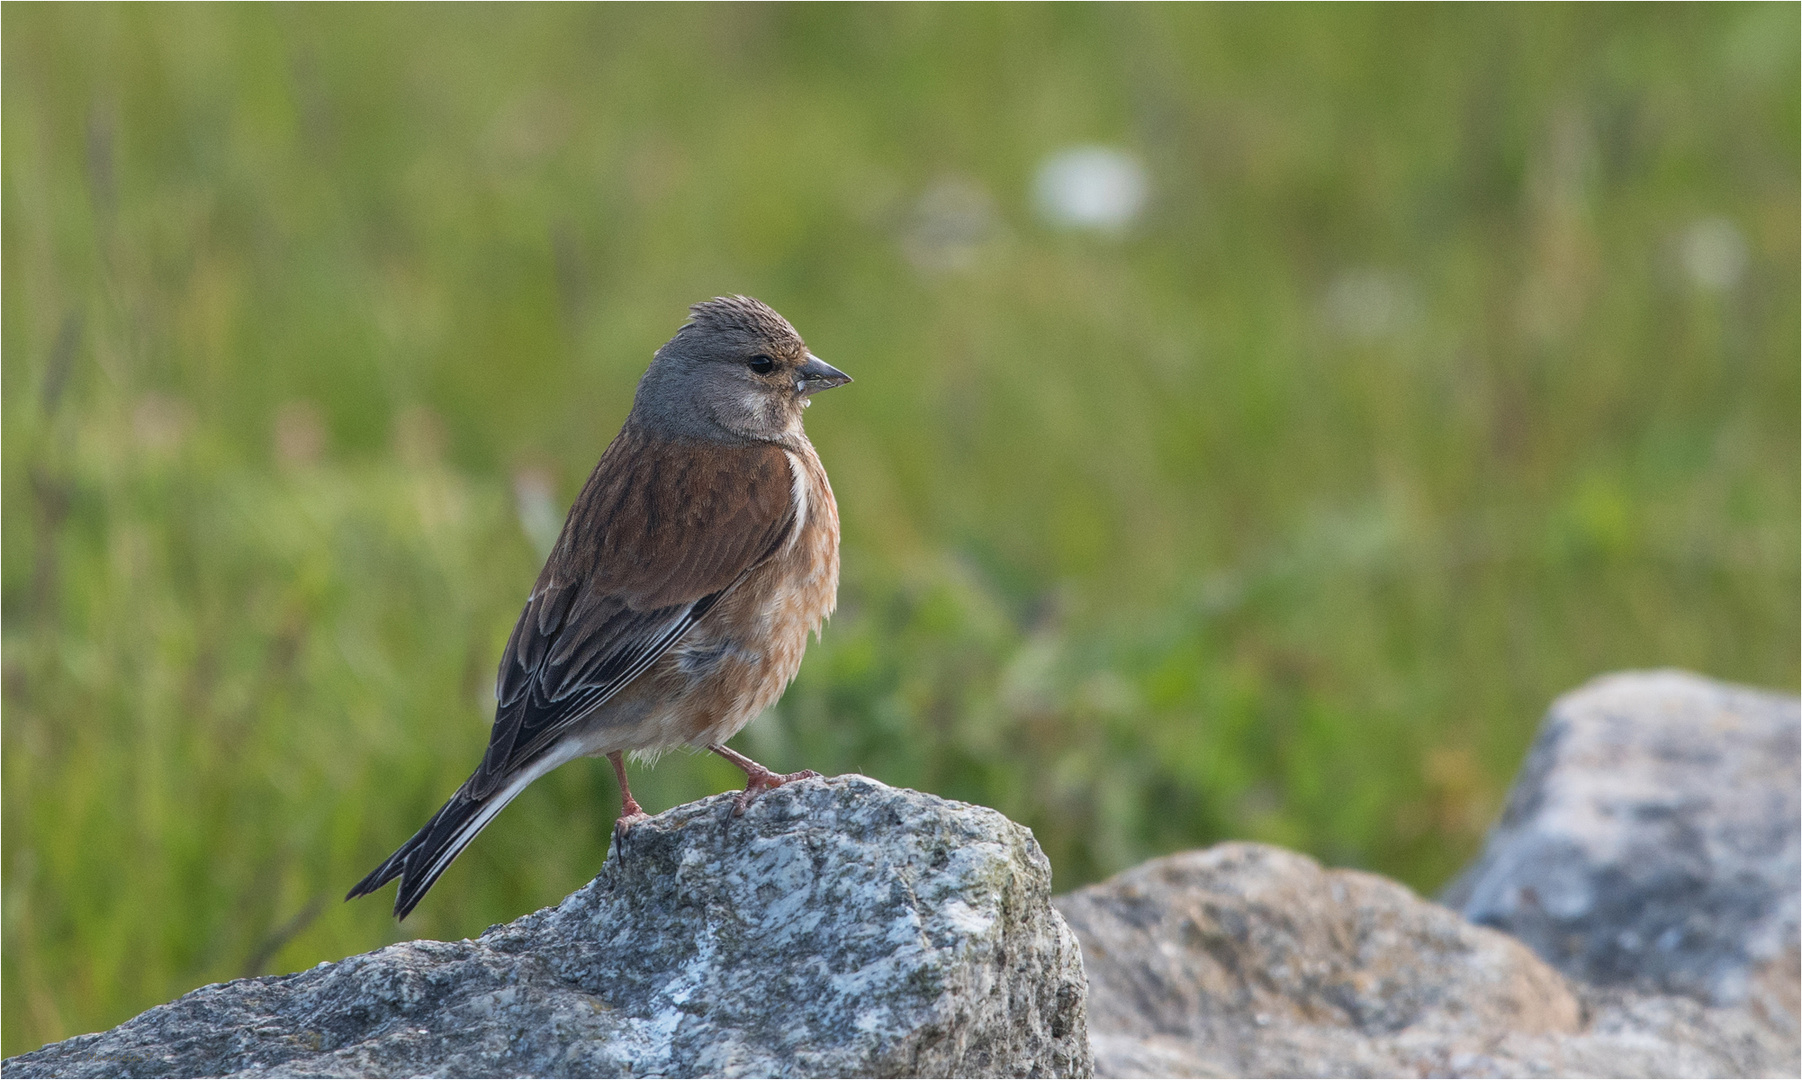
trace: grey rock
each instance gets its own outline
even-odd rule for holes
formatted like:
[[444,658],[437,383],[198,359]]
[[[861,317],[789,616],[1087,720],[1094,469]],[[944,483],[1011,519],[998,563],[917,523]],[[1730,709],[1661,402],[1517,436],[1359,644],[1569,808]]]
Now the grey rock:
[[1091,1072],[1080,949],[1049,903],[1050,868],[1028,830],[989,810],[849,777],[795,783],[761,797],[742,818],[730,818],[731,796],[700,800],[641,823],[610,853],[597,879],[561,903],[463,942],[411,941],[296,974],[206,986],[104,1033],[74,1038],[3,1062],[5,1076],[963,1076],[1085,1076]]
[[1507,930],[1568,975],[1588,983],[1686,995],[1717,1006],[1747,1005],[1794,1025],[1801,870],[1802,717],[1797,699],[1717,682],[1676,671],[1619,674],[1599,679],[1554,702],[1479,858],[1448,887],[1442,899],[1474,922]]
[[1729,1076],[1796,1075],[1794,1042],[1744,1010],[1714,1009],[1690,998],[1588,988],[1567,979],[1519,942],[1418,897],[1396,882],[1353,870],[1325,870],[1305,856],[1262,845],[1229,844],[1159,859],[1055,901],[1082,943],[1089,983],[1089,1019],[1099,1076]]

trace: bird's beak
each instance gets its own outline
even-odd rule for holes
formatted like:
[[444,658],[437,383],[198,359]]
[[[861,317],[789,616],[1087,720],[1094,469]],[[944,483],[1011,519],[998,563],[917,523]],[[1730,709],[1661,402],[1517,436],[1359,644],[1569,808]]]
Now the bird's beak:
[[804,396],[810,396],[815,393],[852,382],[852,378],[808,352],[807,361],[796,372],[796,390]]

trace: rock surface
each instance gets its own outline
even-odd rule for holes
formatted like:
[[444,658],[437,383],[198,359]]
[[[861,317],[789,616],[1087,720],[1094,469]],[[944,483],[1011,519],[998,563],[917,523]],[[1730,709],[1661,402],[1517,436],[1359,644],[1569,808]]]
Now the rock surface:
[[1799,883],[1802,879],[1802,716],[1796,699],[1664,670],[1603,677],[1559,699],[1551,708],[1480,856],[1446,891],[1442,900],[1472,921],[1506,930],[1571,977],[1596,985],[1683,994],[1717,1006],[1751,1004],[1774,1017],[1792,1017],[1797,1006]]
[[1480,858],[1448,889],[1444,901],[1469,918],[1421,900],[1396,883],[1353,871],[1329,870],[1281,849],[1235,844],[1158,860],[1056,901],[1083,943],[1098,1074],[1106,1076],[1357,1075],[1796,1076],[1802,1069],[1798,1016],[1799,791],[1802,787],[1802,729],[1797,700],[1672,671],[1603,678],[1555,702]]
[[463,942],[410,941],[298,974],[207,986],[106,1032],[72,1039],[3,1062],[5,1076],[496,1076],[517,1075],[638,1076],[1070,1076],[1090,1073],[1083,970],[1076,940],[1049,904],[1050,867],[1028,831],[994,812],[852,777],[800,782],[764,795],[742,818],[730,818],[730,795],[688,803],[639,825],[611,852],[597,879],[559,904]]
[[1731,1076],[1796,1075],[1795,1045],[1745,1011],[1710,1008],[1689,998],[1589,989],[1566,979],[1518,941],[1416,896],[1398,883],[1357,871],[1324,869],[1307,857],[1263,845],[1228,844],[1156,860],[1055,901],[1082,942],[1089,983],[1089,1017],[1099,1076]]

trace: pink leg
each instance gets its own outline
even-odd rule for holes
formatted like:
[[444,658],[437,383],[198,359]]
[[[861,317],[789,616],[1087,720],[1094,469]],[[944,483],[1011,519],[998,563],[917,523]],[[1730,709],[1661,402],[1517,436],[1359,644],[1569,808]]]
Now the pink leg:
[[763,791],[771,790],[787,783],[810,778],[817,778],[820,774],[812,770],[803,770],[788,774],[778,774],[721,744],[712,744],[707,748],[723,757],[746,772],[748,783],[735,802],[734,816],[741,816],[754,798]]
[[622,811],[614,826],[615,834],[621,833],[640,821],[648,820],[648,816],[642,809],[631,794],[623,761],[623,752],[615,752],[607,755],[615,771],[622,798]]

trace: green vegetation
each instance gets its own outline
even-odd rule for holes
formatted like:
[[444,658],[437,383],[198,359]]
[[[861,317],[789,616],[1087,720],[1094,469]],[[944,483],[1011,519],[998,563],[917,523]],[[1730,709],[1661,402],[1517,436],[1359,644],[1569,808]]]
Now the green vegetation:
[[[403,927],[377,902],[337,901],[465,777],[486,741],[493,667],[539,562],[531,491],[548,490],[558,516],[623,418],[642,366],[697,298],[742,291],[768,299],[856,380],[808,415],[845,518],[842,605],[785,701],[738,740],[773,767],[852,771],[993,806],[1034,827],[1066,889],[1158,853],[1234,837],[1274,841],[1434,889],[1473,852],[1549,700],[1600,671],[1665,664],[1794,691],[1798,680],[1798,12],[1796,7],[5,6],[3,64],[4,1052],[102,1027],[209,980],[296,969],[411,935],[462,937],[561,897],[600,865],[617,798],[604,761],[571,764],[532,788],[480,839]],[[1058,232],[1034,216],[1031,177],[1047,153],[1082,142],[1122,146],[1144,160],[1153,188],[1144,219],[1121,236]],[[723,762],[677,754],[633,776],[651,811],[737,784]]]

